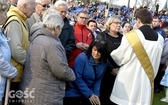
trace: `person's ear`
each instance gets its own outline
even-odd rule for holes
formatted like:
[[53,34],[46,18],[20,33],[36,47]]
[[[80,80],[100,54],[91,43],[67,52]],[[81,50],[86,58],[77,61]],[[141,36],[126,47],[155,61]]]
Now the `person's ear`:
[[25,2],[22,7],[24,12],[25,14],[27,10],[27,4]]
[[141,21],[138,17],[137,19],[137,23],[141,23]]
[[25,3],[22,5],[25,7],[27,7],[27,4]]

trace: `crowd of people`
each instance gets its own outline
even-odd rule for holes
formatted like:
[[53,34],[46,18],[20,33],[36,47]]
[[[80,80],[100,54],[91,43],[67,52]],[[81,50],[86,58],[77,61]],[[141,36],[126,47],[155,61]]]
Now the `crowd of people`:
[[63,0],[0,0],[0,23],[1,27],[0,32],[0,105],[69,105],[148,105],[152,105],[154,93],[159,93],[165,86],[165,96],[160,100],[163,102],[168,102],[168,35],[168,29],[165,12],[151,11],[145,7],[141,7],[137,9],[132,9],[125,6],[119,7],[107,7],[101,10],[98,3],[91,5],[93,6],[82,5],[83,10],[76,12],[73,11],[76,7],[69,9],[68,3]]

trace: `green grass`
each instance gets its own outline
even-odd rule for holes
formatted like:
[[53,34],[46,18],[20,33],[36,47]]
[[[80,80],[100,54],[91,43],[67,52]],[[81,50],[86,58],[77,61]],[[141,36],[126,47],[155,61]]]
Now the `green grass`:
[[160,93],[156,93],[154,94],[153,105],[168,105],[168,103],[162,102],[159,100],[165,96],[165,91],[161,91]]

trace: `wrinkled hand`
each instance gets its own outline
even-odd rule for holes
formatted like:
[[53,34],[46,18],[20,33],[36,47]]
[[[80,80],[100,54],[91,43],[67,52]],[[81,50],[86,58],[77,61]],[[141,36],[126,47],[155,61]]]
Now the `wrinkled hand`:
[[98,96],[93,94],[92,95],[89,99],[92,105],[101,105],[100,102],[100,100]]
[[83,43],[83,47],[85,50],[88,49],[89,45],[85,43]]
[[76,47],[79,49],[84,50],[84,47],[82,42],[80,42],[76,44]]
[[113,75],[117,75],[119,70],[119,68],[115,68],[114,69],[113,68],[111,72]]
[[89,47],[89,45],[85,43],[80,42],[76,44],[76,46],[78,49],[85,50]]

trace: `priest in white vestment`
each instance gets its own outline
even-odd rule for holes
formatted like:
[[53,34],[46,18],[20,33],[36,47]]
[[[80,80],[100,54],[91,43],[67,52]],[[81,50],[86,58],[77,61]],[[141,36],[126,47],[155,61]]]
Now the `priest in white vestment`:
[[[111,56],[116,63],[120,66],[121,66],[117,75],[113,89],[110,98],[110,100],[117,104],[122,105],[151,105],[151,86],[150,81],[146,73],[141,64],[137,58],[131,46],[126,37],[127,36],[123,36],[121,44],[117,49],[111,52]],[[142,9],[138,11],[137,12],[135,16],[136,18],[136,22],[138,29],[135,30],[136,34],[137,33],[140,40],[151,62],[154,72],[154,78],[156,75],[159,67],[164,40],[161,35],[159,35],[155,32],[153,31],[149,25],[152,21],[152,17],[150,12],[146,9]]]

